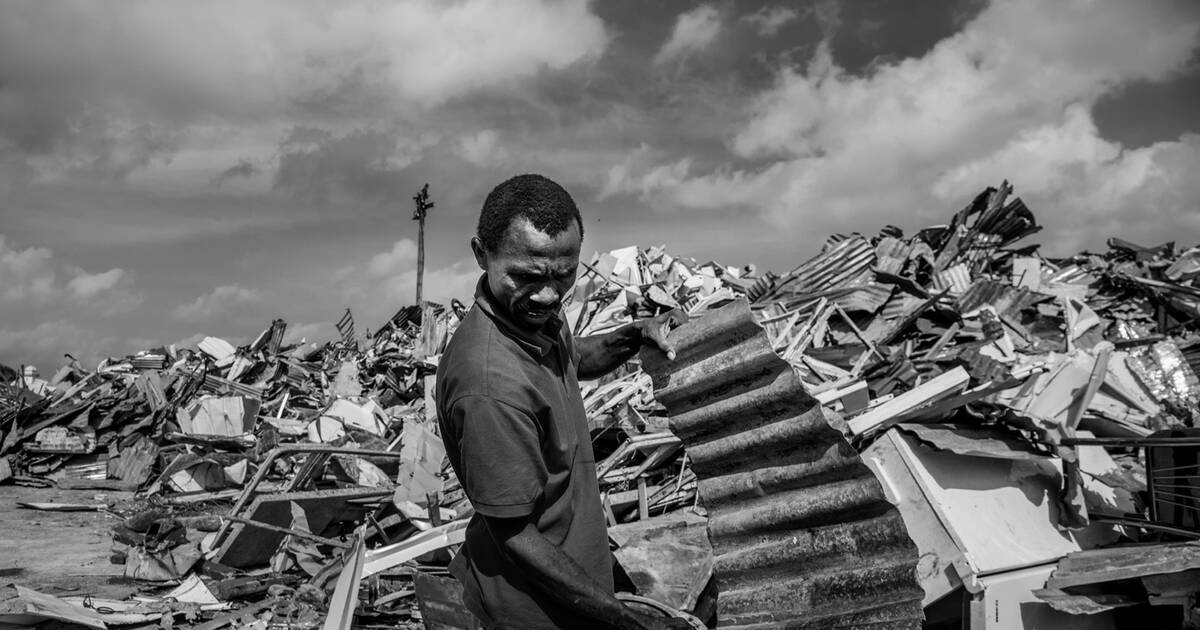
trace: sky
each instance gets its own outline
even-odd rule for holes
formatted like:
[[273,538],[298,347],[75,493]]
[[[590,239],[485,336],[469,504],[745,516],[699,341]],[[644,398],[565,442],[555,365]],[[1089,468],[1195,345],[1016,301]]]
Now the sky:
[[190,344],[207,334],[245,343],[278,316],[289,322],[289,339],[325,340],[347,307],[361,329],[373,329],[414,298],[417,229],[411,197],[427,182],[435,205],[427,217],[425,294],[429,299],[469,298],[479,272],[467,247],[483,198],[496,184],[518,173],[539,172],[561,183],[580,205],[585,225],[584,253],[663,244],[676,255],[785,272],[817,252],[826,235],[898,226],[909,232],[946,220],[982,189],[1008,179],[1045,228],[1032,238],[1049,257],[1101,250],[1112,235],[1146,245],[1200,243],[1200,4],[1192,0],[1010,0],[842,1],[488,0],[121,2],[13,0],[0,5],[0,363],[55,369],[68,352],[86,364],[163,344]]

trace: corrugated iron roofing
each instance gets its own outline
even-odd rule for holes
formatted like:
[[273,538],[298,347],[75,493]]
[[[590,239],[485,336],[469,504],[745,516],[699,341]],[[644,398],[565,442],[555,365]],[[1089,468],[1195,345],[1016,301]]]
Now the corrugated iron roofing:
[[1052,298],[1050,296],[1015,287],[1009,284],[990,280],[983,280],[972,284],[969,290],[958,298],[957,303],[960,312],[968,313],[984,305],[992,305],[998,313],[1013,316],[1021,311],[1038,303]]
[[888,236],[880,239],[876,245],[875,251],[878,262],[877,267],[882,271],[888,273],[899,274],[909,258],[914,246],[913,240],[896,238]]
[[972,286],[972,280],[970,272],[964,264],[959,263],[942,270],[934,274],[932,286],[935,291],[939,292],[950,288],[950,295],[957,296],[966,292]]
[[876,260],[875,251],[867,239],[857,235],[845,239],[831,245],[823,252],[792,270],[784,280],[787,293],[815,293],[855,282],[868,275]]
[[671,428],[683,441],[699,480],[699,494],[709,513],[708,531],[715,552],[715,572],[718,582],[718,616],[720,628],[919,628],[922,592],[916,577],[917,551],[897,510],[885,499],[881,486],[835,427],[841,420],[828,414],[803,389],[793,370],[772,351],[767,337],[752,317],[746,301],[740,300],[674,330],[670,336],[678,355],[671,363],[659,352],[643,352],[643,366],[654,378],[656,398],[669,410]]

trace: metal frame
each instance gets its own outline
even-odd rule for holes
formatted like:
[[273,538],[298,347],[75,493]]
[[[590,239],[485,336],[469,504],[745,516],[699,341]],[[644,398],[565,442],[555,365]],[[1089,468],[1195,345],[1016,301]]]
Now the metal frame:
[[308,454],[296,474],[282,489],[272,493],[290,492],[300,490],[309,484],[316,473],[323,468],[332,455],[346,455],[400,459],[402,454],[398,452],[341,447],[322,444],[290,444],[277,446],[267,454],[254,476],[242,491],[229,513],[232,518],[224,518],[211,545],[213,549],[219,549],[236,521],[253,526],[256,522],[241,517],[241,513],[259,493],[257,489],[267,476],[276,460],[284,456],[299,454]]
[[[1063,439],[1063,444],[1070,446],[1090,445],[1144,449],[1149,519],[1134,518],[1128,515],[1096,514],[1097,519],[1145,528],[1188,537],[1200,538],[1200,429],[1183,430],[1173,429],[1158,432],[1149,436],[1137,438],[1087,438],[1075,437]],[[1171,458],[1190,449],[1195,454],[1198,463],[1164,467],[1163,458]],[[1184,435],[1169,436],[1177,432],[1189,433]],[[1168,520],[1164,511],[1175,517]]]

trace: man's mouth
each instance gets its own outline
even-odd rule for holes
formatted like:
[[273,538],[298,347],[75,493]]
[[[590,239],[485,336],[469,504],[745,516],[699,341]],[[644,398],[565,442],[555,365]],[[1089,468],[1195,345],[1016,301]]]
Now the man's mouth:
[[528,307],[524,309],[528,317],[538,319],[548,318],[558,311],[556,308]]

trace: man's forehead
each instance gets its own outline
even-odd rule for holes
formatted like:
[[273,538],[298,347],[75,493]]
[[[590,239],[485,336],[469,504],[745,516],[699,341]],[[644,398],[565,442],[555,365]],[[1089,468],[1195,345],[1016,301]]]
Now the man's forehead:
[[537,228],[526,217],[517,217],[510,223],[499,248],[507,253],[525,256],[548,257],[559,257],[573,252],[577,257],[581,244],[580,230],[576,221],[571,221],[567,228],[558,234],[551,235]]

